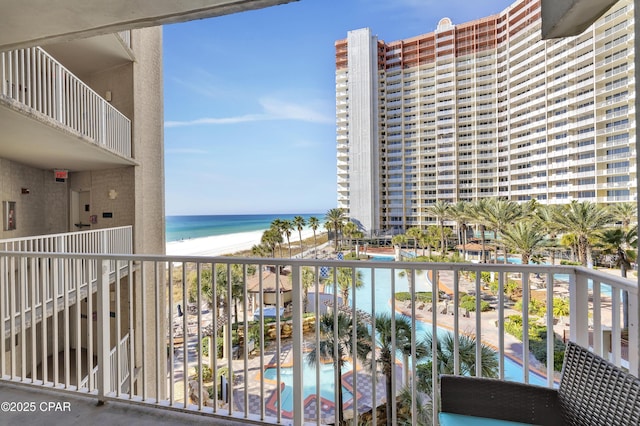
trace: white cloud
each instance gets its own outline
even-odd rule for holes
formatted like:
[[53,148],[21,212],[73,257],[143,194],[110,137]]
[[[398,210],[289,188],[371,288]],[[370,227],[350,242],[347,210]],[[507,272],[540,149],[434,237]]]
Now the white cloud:
[[283,119],[322,123],[335,123],[335,118],[327,116],[321,112],[316,110],[309,106],[301,105],[272,98],[262,98],[260,102],[266,113],[276,119]]
[[165,127],[180,127],[200,125],[211,124],[232,124],[265,120],[269,119],[265,114],[249,114],[235,117],[215,118],[202,118],[184,121],[165,121]]
[[165,128],[205,125],[236,124],[248,122],[280,120],[288,120],[327,124],[332,123],[336,123],[334,117],[326,114],[313,106],[303,105],[274,98],[263,98],[258,101],[264,110],[261,113],[219,118],[213,117],[207,117],[183,121],[164,121]]

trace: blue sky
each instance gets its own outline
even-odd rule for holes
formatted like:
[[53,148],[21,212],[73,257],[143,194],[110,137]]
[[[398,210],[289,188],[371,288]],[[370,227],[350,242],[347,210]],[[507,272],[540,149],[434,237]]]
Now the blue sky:
[[382,40],[389,42],[433,31],[441,18],[447,16],[456,24],[500,12],[513,2],[504,0],[302,0],[297,2],[255,11],[173,25],[164,26],[164,59],[166,210],[166,214],[323,213],[336,206],[335,93],[334,41],[346,38],[348,30],[368,27]]

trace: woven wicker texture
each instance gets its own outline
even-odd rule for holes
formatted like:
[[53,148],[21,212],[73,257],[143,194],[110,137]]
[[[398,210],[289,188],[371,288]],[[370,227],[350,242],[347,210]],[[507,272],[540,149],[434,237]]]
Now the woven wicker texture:
[[458,414],[542,425],[609,426],[640,426],[640,380],[576,344],[569,342],[566,349],[561,382],[558,390],[523,384],[489,379],[445,375],[441,376],[441,411]]
[[640,380],[629,374],[617,368],[612,364],[579,346],[570,342],[566,349],[559,395],[563,413],[566,423],[572,425],[600,426],[623,425],[640,425]]

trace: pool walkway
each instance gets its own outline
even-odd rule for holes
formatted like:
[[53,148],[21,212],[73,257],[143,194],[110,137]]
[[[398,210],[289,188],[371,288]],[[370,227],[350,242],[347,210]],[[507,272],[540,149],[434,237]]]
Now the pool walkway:
[[[245,394],[245,388],[248,396],[249,413],[260,415],[263,409],[267,416],[274,417],[278,415],[277,404],[276,382],[265,381],[265,391],[266,399],[260,398],[260,378],[262,374],[259,356],[255,356],[249,360],[247,381],[244,377],[244,361],[234,361],[234,369],[236,369],[236,376],[237,386],[234,390],[234,402],[236,411],[244,406]],[[357,386],[356,396],[360,413],[367,411],[372,407],[373,393],[372,375],[365,369],[358,367],[356,380]],[[276,366],[279,361],[281,367],[291,366],[294,359],[292,345],[285,343],[281,352],[276,354],[270,347],[265,348],[264,368]],[[333,421],[335,414],[335,402],[320,397],[320,403],[322,410],[321,419],[324,424]],[[307,397],[305,401],[305,419],[316,419],[317,400],[314,394]],[[376,384],[376,395],[377,405],[383,404],[385,397],[384,376],[379,375]],[[343,374],[343,385],[349,392],[354,393],[353,384],[353,371]],[[343,408],[346,412],[353,409],[353,399],[345,401]],[[284,419],[292,418],[292,413],[283,409],[281,414]],[[282,388],[281,401],[287,396],[287,390]],[[396,377],[401,380],[400,368]]]

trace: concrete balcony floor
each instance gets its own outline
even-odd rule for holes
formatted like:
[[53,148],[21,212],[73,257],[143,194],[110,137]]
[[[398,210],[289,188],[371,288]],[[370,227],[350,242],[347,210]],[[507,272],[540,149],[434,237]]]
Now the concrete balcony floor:
[[[11,384],[4,382],[0,390],[0,425],[17,425],[21,424],[35,426],[63,425],[68,426],[83,426],[90,424],[105,426],[117,425],[156,426],[185,424],[194,425],[224,425],[237,426],[251,424],[250,422],[232,422],[228,418],[218,419],[212,417],[161,409],[129,403],[116,401],[109,401],[101,406],[96,405],[98,399],[71,392],[67,393],[40,387],[36,388],[18,384]],[[35,412],[14,412],[5,411],[6,402],[26,404],[35,403]],[[49,410],[49,403],[60,403],[59,408],[63,410],[65,402],[71,411],[55,411],[55,407]]]

